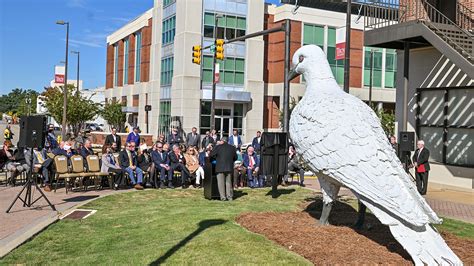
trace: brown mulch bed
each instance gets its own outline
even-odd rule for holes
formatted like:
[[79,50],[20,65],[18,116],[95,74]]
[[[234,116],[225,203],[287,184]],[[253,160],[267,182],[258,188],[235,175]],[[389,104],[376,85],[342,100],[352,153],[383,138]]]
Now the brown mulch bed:
[[[357,212],[349,205],[340,201],[333,205],[329,221],[331,226],[319,226],[318,221],[322,208],[322,200],[313,198],[310,203],[305,204],[305,211],[280,213],[269,212],[261,213],[246,213],[239,216],[236,222],[251,231],[265,236],[289,250],[299,254],[317,265],[349,264],[353,265],[370,264],[413,265],[410,256],[392,236],[387,226],[383,225],[371,214],[367,213],[364,228],[356,231],[351,227],[357,218]],[[447,243],[466,265],[474,265],[474,255],[472,255],[474,248],[474,240],[460,238],[448,233],[442,233],[443,237]]]

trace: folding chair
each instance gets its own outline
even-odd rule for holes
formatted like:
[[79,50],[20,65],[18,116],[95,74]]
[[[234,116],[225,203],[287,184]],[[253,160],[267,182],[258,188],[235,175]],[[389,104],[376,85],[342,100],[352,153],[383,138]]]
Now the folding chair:
[[[89,170],[89,173],[93,173],[95,176],[94,180],[102,180],[102,177],[108,177],[109,185],[112,190],[113,188],[113,182],[111,174],[107,172],[101,172],[100,169],[99,157],[96,155],[90,155],[86,158]],[[96,187],[97,186],[97,182],[95,182]]]
[[84,190],[87,190],[87,187],[85,183],[84,185],[84,178],[87,177],[94,177],[95,175],[96,174],[92,173],[85,172],[84,164],[84,160],[82,156],[80,155],[73,155],[71,158],[72,169],[72,173],[74,173],[81,177],[81,184]]
[[58,184],[60,179],[64,179],[66,191],[66,195],[68,193],[69,183],[71,178],[75,178],[80,176],[78,175],[73,173],[69,173],[67,156],[59,155],[54,157],[54,162],[56,169],[55,178],[56,182],[54,191],[56,192]]

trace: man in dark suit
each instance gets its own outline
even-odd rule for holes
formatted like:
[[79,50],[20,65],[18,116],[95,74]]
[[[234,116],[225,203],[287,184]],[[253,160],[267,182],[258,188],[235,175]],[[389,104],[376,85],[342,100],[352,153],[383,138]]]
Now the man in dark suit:
[[261,145],[260,146],[261,138],[261,131],[257,131],[256,138],[255,136],[252,142],[252,145],[254,149],[256,154],[259,155],[260,155]]
[[121,138],[116,133],[116,128],[114,127],[113,126],[111,134],[106,136],[105,143],[111,146],[112,146],[112,143],[116,143],[118,151],[119,150],[121,149]]
[[197,132],[197,128],[195,127],[193,127],[191,132],[187,134],[186,141],[188,147],[191,146],[193,146],[197,148],[198,150],[200,147],[200,136]]
[[[125,149],[120,152],[119,157],[120,165],[123,170],[128,173],[130,179],[135,189],[140,190],[144,189],[142,185],[143,178],[143,172],[137,165],[137,156],[135,152],[135,142],[127,142]],[[136,179],[134,178],[136,173]]]
[[215,172],[217,173],[217,178],[218,188],[221,200],[233,200],[233,193],[232,176],[234,168],[234,163],[237,159],[237,152],[236,148],[232,145],[228,144],[228,141],[226,137],[224,137],[216,143],[219,143],[212,151],[210,155],[211,158],[215,158],[216,162]]
[[170,161],[169,157],[167,153],[163,151],[163,144],[159,142],[155,145],[156,149],[156,150],[152,151],[151,155],[156,169],[156,172],[160,173],[160,188],[164,189],[165,188],[165,184],[166,174],[167,172],[168,182],[168,188],[173,189],[174,187],[172,183],[173,174],[173,170],[170,165]]
[[209,144],[213,144],[214,146],[214,139],[211,137],[210,132],[211,131],[206,131],[206,133],[202,141],[201,146],[203,149],[207,148]]
[[416,183],[418,192],[422,195],[426,195],[428,182],[428,176],[430,168],[429,162],[428,162],[430,154],[429,150],[424,147],[424,140],[417,140],[417,148],[412,159],[415,169]]
[[179,145],[184,142],[182,139],[182,138],[178,132],[178,130],[177,128],[173,128],[171,134],[169,135],[167,139],[167,143],[172,147],[175,145]]
[[191,175],[189,171],[186,167],[186,161],[183,154],[182,153],[179,146],[175,144],[172,148],[172,153],[171,151],[169,155],[171,164],[172,171],[181,171],[182,187],[183,189],[187,188],[187,181],[190,177]]

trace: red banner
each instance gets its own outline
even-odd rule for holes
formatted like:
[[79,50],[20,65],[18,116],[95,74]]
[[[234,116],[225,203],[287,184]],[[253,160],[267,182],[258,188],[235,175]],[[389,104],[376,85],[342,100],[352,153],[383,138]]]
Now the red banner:
[[346,43],[344,42],[342,43],[337,43],[336,46],[336,58],[334,59],[338,60],[346,58],[345,57],[345,49]]
[[55,74],[55,83],[64,83],[64,75],[59,74]]

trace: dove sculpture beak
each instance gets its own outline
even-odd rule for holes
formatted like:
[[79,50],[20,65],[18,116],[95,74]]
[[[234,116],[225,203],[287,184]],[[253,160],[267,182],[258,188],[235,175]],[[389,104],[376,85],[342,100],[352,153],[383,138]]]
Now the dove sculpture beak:
[[288,77],[289,81],[290,81],[300,75],[300,73],[296,72],[296,67],[292,68],[288,74]]

